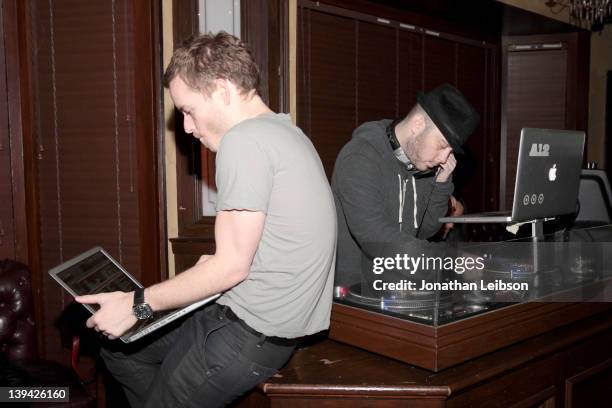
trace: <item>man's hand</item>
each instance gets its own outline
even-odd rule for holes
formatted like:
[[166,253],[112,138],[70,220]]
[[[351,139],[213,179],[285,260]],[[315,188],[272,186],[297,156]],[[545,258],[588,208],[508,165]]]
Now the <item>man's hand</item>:
[[76,301],[82,304],[99,304],[100,308],[94,315],[87,320],[86,324],[88,328],[93,328],[97,331],[102,333],[110,339],[116,339],[122,335],[135,324],[138,320],[132,312],[134,292],[118,292],[102,293],[75,297]]
[[457,162],[455,157],[452,152],[445,163],[441,163],[440,166],[441,170],[438,173],[436,179],[437,182],[446,182],[455,169]]
[[[463,204],[459,201],[453,196],[451,194],[449,201],[449,207],[448,216],[456,216],[464,214],[464,209]],[[445,239],[450,231],[453,229],[454,225],[453,223],[445,223],[442,228],[441,234],[443,239]]]

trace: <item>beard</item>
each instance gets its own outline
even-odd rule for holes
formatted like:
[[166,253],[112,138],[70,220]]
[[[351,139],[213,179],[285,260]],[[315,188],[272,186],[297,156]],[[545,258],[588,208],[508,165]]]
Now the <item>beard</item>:
[[408,141],[404,150],[409,159],[416,169],[420,171],[424,171],[430,169],[425,163],[427,162],[422,158],[420,153],[423,146],[425,142],[426,132],[427,129],[423,129],[420,133],[416,134],[413,138]]

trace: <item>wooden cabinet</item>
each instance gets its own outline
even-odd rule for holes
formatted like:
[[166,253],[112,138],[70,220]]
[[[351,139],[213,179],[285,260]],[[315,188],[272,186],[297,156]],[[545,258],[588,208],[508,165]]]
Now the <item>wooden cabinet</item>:
[[286,367],[237,404],[240,407],[351,407],[451,407],[455,408],[496,407],[534,408],[587,407],[592,408],[609,406],[609,391],[612,386],[612,349],[608,346],[612,340],[612,311],[608,310],[566,325],[516,344],[436,373],[403,363],[330,340],[323,340],[297,350]]
[[337,303],[333,304],[329,337],[335,340],[371,351],[436,372],[440,371],[485,354],[490,353],[529,338],[606,310],[612,309],[612,305],[605,303],[550,303],[529,302],[515,305],[510,305],[461,320],[435,326],[414,322]]

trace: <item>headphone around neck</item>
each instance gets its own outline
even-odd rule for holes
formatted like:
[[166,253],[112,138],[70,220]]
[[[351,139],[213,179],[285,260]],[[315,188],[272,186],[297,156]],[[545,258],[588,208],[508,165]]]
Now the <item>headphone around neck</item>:
[[[408,170],[414,169],[414,166],[406,155],[401,146],[398,140],[395,132],[395,128],[402,119],[394,119],[386,128],[386,135],[389,142],[393,151],[395,157],[406,166]],[[422,171],[418,171],[414,173],[414,178],[421,178],[433,176],[437,173],[438,168],[437,167]]]

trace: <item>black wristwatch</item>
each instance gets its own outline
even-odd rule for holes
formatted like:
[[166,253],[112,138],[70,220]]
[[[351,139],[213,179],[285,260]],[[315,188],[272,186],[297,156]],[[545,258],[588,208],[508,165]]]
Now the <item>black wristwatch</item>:
[[152,308],[149,304],[145,303],[144,294],[144,288],[137,288],[134,292],[134,297],[133,312],[137,319],[141,320],[145,320],[151,318],[153,314]]

